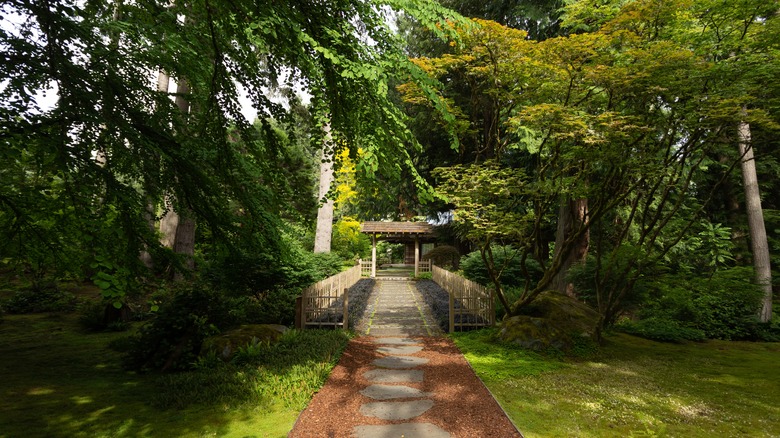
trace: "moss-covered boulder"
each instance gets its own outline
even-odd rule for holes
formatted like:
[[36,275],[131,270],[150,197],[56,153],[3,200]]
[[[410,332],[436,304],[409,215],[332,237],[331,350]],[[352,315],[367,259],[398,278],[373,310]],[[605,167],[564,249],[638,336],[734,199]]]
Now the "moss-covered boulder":
[[251,324],[249,325],[243,325],[235,329],[205,339],[200,350],[200,356],[205,356],[213,352],[219,357],[226,361],[230,361],[235,353],[238,349],[250,345],[255,345],[259,343],[274,343],[289,329],[283,325],[263,324]]
[[523,347],[539,351],[554,348],[568,353],[577,345],[596,341],[596,329],[599,318],[598,313],[587,305],[567,296],[549,290],[539,295],[535,301],[521,310],[521,315],[506,319],[500,325],[500,339],[515,343]]

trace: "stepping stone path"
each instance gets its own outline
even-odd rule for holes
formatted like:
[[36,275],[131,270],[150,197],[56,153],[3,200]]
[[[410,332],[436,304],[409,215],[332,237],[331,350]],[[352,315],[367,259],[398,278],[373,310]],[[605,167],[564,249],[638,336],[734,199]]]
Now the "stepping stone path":
[[425,350],[422,343],[412,337],[437,335],[441,333],[428,312],[414,286],[408,281],[378,280],[375,288],[373,308],[366,332],[375,338],[376,349],[382,356],[372,362],[373,369],[366,371],[362,376],[372,384],[359,392],[374,401],[362,404],[359,411],[362,415],[388,421],[407,421],[403,423],[380,425],[358,425],[353,430],[353,438],[405,437],[448,438],[450,433],[431,423],[413,421],[434,406],[433,394],[420,391],[405,384],[424,382],[424,370],[416,369],[427,363],[429,359],[413,356]]
[[289,436],[296,438],[344,437],[363,438],[421,438],[480,437],[484,436],[522,438],[452,342],[445,338],[433,338],[441,333],[412,281],[377,279],[364,315],[356,325],[356,331],[365,336],[352,341],[325,385],[301,414]]

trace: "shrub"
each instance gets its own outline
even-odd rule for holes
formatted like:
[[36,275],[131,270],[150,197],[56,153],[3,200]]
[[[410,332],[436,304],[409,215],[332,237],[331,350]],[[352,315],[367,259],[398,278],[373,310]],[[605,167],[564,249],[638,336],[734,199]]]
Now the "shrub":
[[269,323],[287,325],[293,325],[295,316],[295,305],[296,297],[300,295],[300,289],[289,289],[285,288],[272,291],[259,299],[252,297],[242,301],[236,308],[244,311],[244,316],[241,320],[242,323]]
[[728,340],[760,338],[761,328],[756,316],[761,304],[762,291],[752,283],[752,267],[736,267],[716,271],[710,278],[701,278],[679,275],[662,277],[648,285],[649,294],[647,299],[640,309],[639,316],[645,319],[656,319],[676,321],[686,326],[702,330],[708,338],[715,338]]
[[431,280],[432,278],[432,273],[428,272],[424,272],[426,273],[420,273],[416,276],[413,278],[416,280]]
[[40,313],[43,312],[71,312],[76,309],[77,303],[77,299],[73,294],[62,291],[53,283],[39,287],[21,290],[17,292],[3,304],[3,308],[9,313],[14,314]]
[[617,324],[615,328],[626,333],[652,340],[664,342],[668,342],[681,343],[685,341],[704,341],[706,338],[704,331],[695,328],[685,327],[678,322],[670,319],[658,318],[649,318],[634,322],[628,321]]
[[344,217],[337,222],[333,228],[332,252],[347,260],[370,257],[371,249],[371,241],[369,236],[360,232],[360,222],[351,217]]
[[755,326],[752,338],[758,340],[769,342],[780,342],[780,317],[775,313],[771,321],[767,323],[757,323]]
[[445,269],[458,270],[461,256],[457,248],[447,245],[442,245],[434,248],[422,256],[423,260],[431,260],[436,265]]
[[757,314],[761,305],[762,291],[756,285],[752,284],[753,272],[752,268],[739,267],[716,271],[712,277],[704,281],[692,282],[691,287],[695,294],[694,299],[694,305],[697,312],[696,326],[706,332],[708,337],[728,340],[733,339],[749,339],[755,331],[758,323]]
[[[510,246],[494,246],[492,249],[496,268],[501,270],[499,279],[503,286],[507,288],[520,287],[525,287],[526,279],[520,264],[521,257],[519,251]],[[474,251],[465,256],[461,259],[460,266],[463,272],[464,277],[483,285],[490,285],[491,281],[486,267],[479,251]],[[543,272],[538,262],[532,259],[528,258],[525,263],[528,274],[528,279],[533,286],[542,278]]]
[[101,331],[107,327],[104,320],[105,308],[105,304],[101,301],[88,300],[84,302],[79,306],[78,311],[79,315],[78,319],[80,324],[86,329],[92,331]]
[[213,355],[198,359],[196,371],[161,376],[157,382],[159,390],[151,404],[160,408],[183,408],[193,404],[226,407],[240,406],[249,403],[253,406],[266,407],[269,403],[280,402],[285,406],[300,411],[325,381],[330,371],[340,357],[350,338],[350,333],[340,330],[289,330],[274,344],[261,343],[242,349],[241,355],[230,364],[225,364]]
[[295,300],[301,289],[320,280],[338,273],[342,270],[344,263],[339,255],[332,253],[314,253],[305,250],[297,240],[284,236],[286,249],[278,254],[255,249],[237,249],[217,257],[205,267],[203,277],[208,283],[207,287],[222,291],[232,305],[232,311],[236,319],[248,323],[273,323],[289,325],[295,321]]
[[223,294],[202,284],[182,285],[174,294],[172,299],[161,306],[155,317],[141,328],[139,334],[132,338],[130,350],[125,359],[125,363],[128,368],[142,371],[153,370],[179,370],[191,368],[205,338],[237,324],[235,314],[231,312],[232,301],[226,299]]
[[[567,274],[567,278],[573,285],[577,297],[595,309],[599,309],[596,282],[599,264],[594,256],[588,255],[586,262],[573,265]],[[617,252],[613,260],[601,260],[601,290],[603,294],[624,289],[626,285],[626,280],[624,276],[615,274],[625,272],[629,261],[636,258],[636,248],[625,244]],[[608,315],[603,315],[607,326],[612,325],[622,314],[633,310],[646,299],[648,293],[644,283],[640,277],[626,293],[616,304],[617,304]],[[608,276],[607,281],[603,280],[605,269],[609,269],[612,274]],[[654,275],[657,273],[648,273],[648,275]]]

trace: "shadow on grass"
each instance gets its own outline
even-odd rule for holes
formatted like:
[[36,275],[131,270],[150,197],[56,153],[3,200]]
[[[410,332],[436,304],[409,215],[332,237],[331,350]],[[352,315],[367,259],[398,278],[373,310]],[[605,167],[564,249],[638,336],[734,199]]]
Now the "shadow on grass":
[[[3,383],[0,395],[0,437],[85,437],[204,436],[285,436],[298,413],[276,395],[259,389],[250,369],[244,370],[236,367],[230,371],[187,373],[176,375],[135,374],[120,368],[120,354],[107,348],[109,341],[128,335],[124,333],[87,334],[80,331],[74,315],[38,315],[8,315],[0,328],[0,373]],[[293,360],[266,371],[269,375],[284,376],[292,368],[316,368],[307,358],[297,362]],[[213,394],[209,400],[197,399],[198,394]],[[159,406],[181,406],[181,409],[164,409]],[[178,381],[178,387],[170,387],[170,380]],[[294,379],[288,379],[288,386],[296,386]],[[190,385],[191,393],[181,387]],[[214,385],[205,389],[200,385]]]
[[[780,351],[779,344],[712,341],[702,344],[679,345],[658,343],[620,334],[612,336],[595,359],[567,362],[564,366],[539,372],[528,372],[528,364],[519,362],[513,371],[511,355],[506,349],[474,334],[456,338],[477,373],[496,396],[526,436],[579,436],[586,437],[647,435],[702,436],[777,436],[780,432],[780,384],[773,374]],[[540,356],[538,360],[552,362],[557,360]]]

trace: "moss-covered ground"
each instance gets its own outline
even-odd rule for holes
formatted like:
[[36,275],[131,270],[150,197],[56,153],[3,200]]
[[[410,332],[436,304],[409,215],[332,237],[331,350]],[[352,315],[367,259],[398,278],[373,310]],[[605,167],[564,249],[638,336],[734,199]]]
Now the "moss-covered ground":
[[[291,428],[299,412],[323,382],[349,338],[343,333],[296,332],[286,341],[285,352],[259,353],[265,356],[279,355],[278,359],[263,359],[265,365],[222,366],[215,369],[168,375],[131,373],[121,368],[121,354],[107,347],[111,341],[125,337],[128,333],[86,333],[79,327],[76,314],[35,314],[31,315],[5,315],[0,329],[0,437],[197,437],[208,436],[231,437],[284,437]],[[323,344],[331,346],[316,354],[308,354]]]
[[777,372],[780,361],[780,344],[714,341],[681,345],[654,342],[623,334],[610,335],[601,349],[587,358],[568,360],[532,353],[496,341],[494,329],[476,332],[453,334],[454,339],[478,374],[526,437],[615,437],[648,436],[683,437],[780,437],[780,379]]

